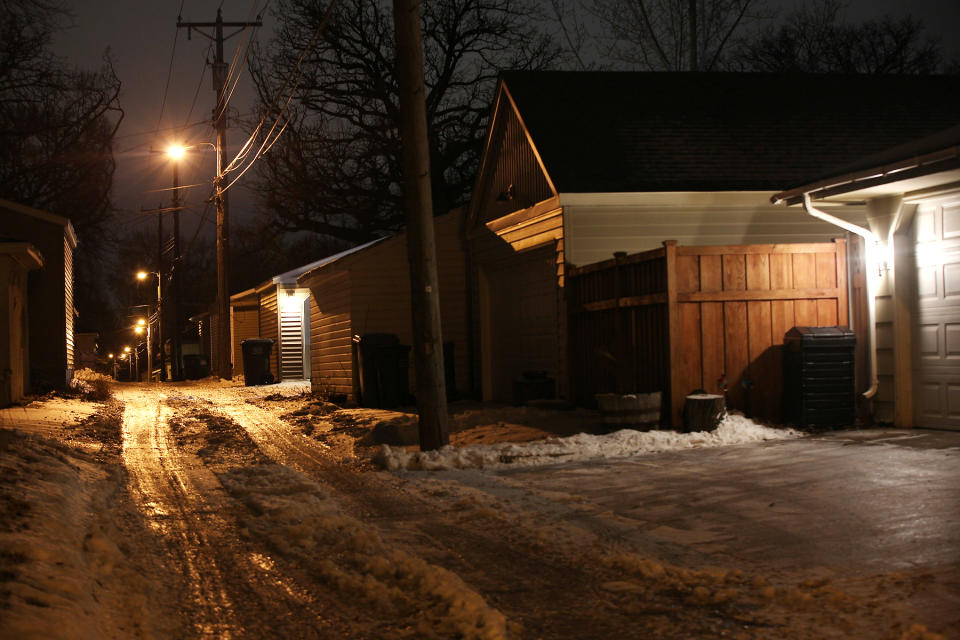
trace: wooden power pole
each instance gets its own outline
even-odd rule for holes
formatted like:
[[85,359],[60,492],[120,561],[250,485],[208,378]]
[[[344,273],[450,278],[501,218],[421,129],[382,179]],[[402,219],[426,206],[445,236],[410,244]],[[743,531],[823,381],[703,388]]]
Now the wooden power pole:
[[419,416],[420,450],[438,449],[449,442],[439,298],[438,273],[436,259],[423,70],[423,60],[419,14],[419,0],[394,0],[394,17],[397,47],[396,57],[401,121],[400,131],[403,150],[404,176],[403,192],[406,215],[406,231],[410,271],[414,357],[416,381],[416,393]]
[[[219,7],[215,22],[197,22],[185,23],[178,17],[178,28],[188,28],[188,40],[192,30],[215,42],[215,60],[213,64],[213,76],[214,88],[217,94],[217,102],[213,115],[214,126],[217,134],[216,147],[217,163],[215,189],[215,201],[217,208],[217,325],[216,364],[217,374],[224,379],[232,379],[230,331],[229,283],[229,212],[227,192],[223,189],[226,146],[227,108],[226,82],[227,68],[223,54],[223,41],[248,27],[258,27],[263,25],[259,19],[252,22],[224,22]],[[223,32],[224,27],[239,28],[225,38]],[[203,32],[202,28],[214,28],[213,34]]]

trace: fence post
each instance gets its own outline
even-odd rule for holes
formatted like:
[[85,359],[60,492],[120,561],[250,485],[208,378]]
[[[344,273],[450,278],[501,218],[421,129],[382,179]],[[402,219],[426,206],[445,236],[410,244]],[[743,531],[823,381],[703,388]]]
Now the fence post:
[[663,244],[665,252],[666,275],[668,350],[669,391],[667,395],[670,409],[668,426],[677,426],[684,397],[680,390],[680,379],[678,349],[680,337],[679,332],[679,319],[676,256],[677,240],[665,240]]
[[621,316],[621,300],[622,296],[621,285],[621,264],[627,254],[623,251],[614,252],[614,293],[615,299],[614,322],[614,333],[616,377],[617,393],[621,394],[625,393],[625,362],[627,358],[625,352],[623,336],[623,320]]
[[847,279],[846,240],[843,238],[835,238],[834,242],[836,246],[836,265],[838,296],[838,325],[843,326],[851,326],[849,318]]

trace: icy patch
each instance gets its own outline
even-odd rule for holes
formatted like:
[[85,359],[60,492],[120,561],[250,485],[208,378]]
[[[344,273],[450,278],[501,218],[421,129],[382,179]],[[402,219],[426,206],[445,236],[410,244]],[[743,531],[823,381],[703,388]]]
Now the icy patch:
[[422,452],[384,445],[378,460],[385,468],[392,470],[436,470],[501,467],[506,465],[521,466],[535,466],[598,459],[619,458],[675,450],[712,447],[801,437],[804,433],[788,428],[772,428],[757,423],[741,415],[729,414],[713,432],[680,433],[672,431],[638,431],[627,429],[604,435],[579,434],[564,438],[551,438],[529,443],[505,443],[458,448],[447,446],[435,451]]

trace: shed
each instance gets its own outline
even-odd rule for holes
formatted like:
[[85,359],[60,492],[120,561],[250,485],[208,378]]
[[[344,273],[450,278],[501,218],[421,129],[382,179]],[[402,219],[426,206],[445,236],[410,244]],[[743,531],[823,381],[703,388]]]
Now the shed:
[[[395,334],[402,344],[412,344],[409,268],[405,233],[387,238],[379,239],[325,259],[298,278],[298,285],[308,287],[311,293],[311,383],[314,393],[341,394],[353,399],[355,370],[353,356],[353,337],[369,334]],[[440,300],[443,341],[449,345],[447,364],[453,363],[452,370],[447,372],[447,379],[459,385],[468,378],[468,344],[464,254],[461,239],[463,212],[458,209],[434,219],[440,292]],[[415,387],[411,367],[409,376],[410,390]]]
[[[874,403],[876,419],[902,427],[914,426],[960,430],[960,119],[954,117],[956,125],[859,159],[772,196],[775,202],[805,208],[812,214],[830,203],[867,202],[867,240],[877,244],[864,268],[864,277],[873,280],[875,321],[874,343],[869,346],[875,367],[867,373],[872,383],[865,394]],[[956,104],[955,98],[942,98]]]
[[67,218],[5,200],[0,199],[0,236],[32,244],[44,258],[43,267],[30,272],[28,277],[30,388],[36,391],[51,387],[64,387],[72,378],[75,364],[74,359],[75,338],[74,333],[75,310],[73,292],[73,257],[78,241],[72,225]]
[[30,376],[29,367],[29,318],[27,272],[43,267],[43,259],[35,247],[29,243],[0,241],[0,407],[5,407],[21,400],[24,396]]
[[[512,72],[501,74],[467,222],[475,316],[478,374],[485,400],[510,400],[512,382],[531,370],[545,371],[557,380],[558,396],[571,398],[566,270],[609,260],[617,251],[631,254],[659,249],[667,239],[688,247],[824,243],[842,234],[834,225],[772,205],[771,195],[822,167],[825,150],[841,163],[952,124],[960,79],[949,77],[897,77],[703,73],[562,72]],[[866,221],[866,209],[852,202],[830,208],[837,217],[860,225]]]

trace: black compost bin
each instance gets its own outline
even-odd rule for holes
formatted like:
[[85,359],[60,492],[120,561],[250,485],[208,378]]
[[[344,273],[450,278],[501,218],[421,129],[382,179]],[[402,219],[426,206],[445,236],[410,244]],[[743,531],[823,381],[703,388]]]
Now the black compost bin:
[[408,375],[410,346],[399,344],[399,338],[394,334],[368,334],[353,338],[356,352],[357,372],[356,380],[359,388],[354,390],[359,406],[375,408],[390,408],[407,404],[409,399],[409,380]]
[[270,369],[270,355],[274,341],[270,339],[257,338],[241,340],[241,346],[244,370],[245,385],[249,386],[273,383],[274,379]]
[[783,403],[784,419],[802,428],[851,426],[855,419],[855,354],[856,336],[848,327],[795,327],[786,334],[784,350]]
[[203,378],[209,376],[209,360],[206,355],[198,354],[188,354],[183,356],[184,375],[186,379],[194,380]]

